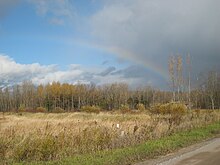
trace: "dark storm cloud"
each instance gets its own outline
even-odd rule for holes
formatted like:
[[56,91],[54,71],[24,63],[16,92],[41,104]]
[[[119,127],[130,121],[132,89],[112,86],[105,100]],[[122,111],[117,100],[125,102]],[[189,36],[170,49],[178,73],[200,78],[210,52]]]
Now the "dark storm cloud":
[[126,68],[118,70],[110,74],[115,75],[120,75],[126,78],[141,78],[149,76],[148,70],[146,68],[139,66],[135,65],[131,65],[133,66],[130,66]]
[[92,27],[91,34],[101,42],[99,44],[116,54],[120,57],[141,63],[147,67],[149,62],[155,67],[159,67],[163,70],[167,70],[167,65],[168,57],[171,53],[175,54],[178,53],[184,56],[188,53],[192,55],[193,70],[196,74],[204,70],[213,68],[220,69],[219,60],[220,62],[220,12],[219,8],[220,4],[220,0],[136,0],[126,0],[116,1],[108,1],[103,9],[99,11],[91,17],[91,23]]
[[115,76],[119,76],[123,78],[124,79],[131,79],[138,80],[133,84],[132,85],[133,87],[144,86],[151,85],[149,86],[164,88],[165,90],[167,84],[160,82],[165,81],[162,78],[157,75],[154,74],[156,73],[149,72],[149,70],[139,65],[132,65],[125,68],[117,70],[116,71],[111,73],[111,75]]

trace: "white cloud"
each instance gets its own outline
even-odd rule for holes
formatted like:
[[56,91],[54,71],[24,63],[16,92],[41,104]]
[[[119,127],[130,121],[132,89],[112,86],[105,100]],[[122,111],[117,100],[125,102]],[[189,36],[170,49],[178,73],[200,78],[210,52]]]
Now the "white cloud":
[[[115,83],[115,82],[119,83],[121,82],[126,83],[132,86],[136,86],[142,83],[148,81],[144,77],[145,72],[141,72],[144,73],[136,75],[135,72],[130,72],[131,67],[126,68],[122,70],[118,70],[114,67],[109,67],[105,68],[105,66],[95,67],[91,68],[82,66],[77,64],[71,64],[67,70],[59,70],[56,65],[40,65],[39,63],[27,64],[22,64],[18,63],[14,60],[8,56],[2,55],[0,53],[0,86],[5,86],[9,85],[10,86],[14,84],[18,84],[26,80],[31,80],[35,84],[45,84],[50,83],[54,81],[58,81],[62,83],[68,83],[75,84],[79,82],[85,84],[94,83],[98,85],[109,83]],[[138,71],[138,68],[136,68],[136,71]]]
[[37,14],[45,17],[49,17],[49,23],[55,24],[58,25],[62,25],[64,24],[66,19],[68,18],[71,19],[75,17],[76,13],[72,4],[70,0],[27,0],[27,1],[35,6]]
[[1,79],[0,81],[1,85],[5,85],[17,83],[21,82],[25,80],[30,80],[35,77],[38,76],[42,76],[51,72],[53,72],[56,70],[56,66],[54,65],[43,66],[37,63],[29,64],[21,64],[17,63],[12,59],[9,57],[8,56],[0,55],[0,75]]
[[57,25],[63,25],[64,23],[65,22],[61,19],[57,18],[51,18],[49,21],[49,23]]

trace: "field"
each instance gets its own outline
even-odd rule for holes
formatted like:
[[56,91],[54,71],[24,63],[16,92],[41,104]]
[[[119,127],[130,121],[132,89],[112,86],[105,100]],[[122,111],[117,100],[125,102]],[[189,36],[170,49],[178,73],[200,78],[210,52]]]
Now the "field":
[[220,115],[219,110],[212,111],[210,110],[194,110],[182,115],[177,120],[172,116],[165,114],[151,114],[148,112],[136,112],[124,114],[117,112],[102,112],[98,114],[77,112],[75,113],[62,113],[58,114],[52,113],[10,113],[0,114],[0,160],[4,163],[11,163],[41,161],[56,161],[71,157],[76,157],[80,155],[91,154],[95,154],[98,152],[103,151],[107,152],[122,148],[131,147],[141,144],[147,141],[158,139],[180,132],[202,127],[216,122],[220,120]]

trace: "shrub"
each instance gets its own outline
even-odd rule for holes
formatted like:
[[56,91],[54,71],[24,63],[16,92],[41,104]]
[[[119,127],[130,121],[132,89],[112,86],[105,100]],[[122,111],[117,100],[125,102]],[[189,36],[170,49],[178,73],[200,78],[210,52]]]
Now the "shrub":
[[65,113],[65,110],[59,107],[57,107],[51,112],[56,113]]
[[136,108],[141,111],[144,111],[145,109],[145,108],[144,104],[139,103],[139,104],[136,105]]
[[100,113],[101,109],[99,106],[96,106],[92,105],[94,106],[83,106],[81,107],[81,111],[89,113],[98,113],[96,114]]
[[26,108],[24,104],[21,104],[19,107],[18,112],[29,112],[34,113],[36,111],[34,109],[27,107]]
[[19,107],[18,112],[25,112],[25,105],[23,104],[22,103]]
[[156,104],[149,109],[151,113],[156,114],[160,114],[160,106],[163,104]]
[[103,127],[105,126],[99,127],[94,126],[96,127],[90,126],[92,127],[89,127],[85,128],[79,136],[81,136],[77,138],[80,138],[82,148],[81,152],[88,152],[100,150],[108,148],[109,145],[111,145],[111,142],[114,137],[115,136],[117,136],[109,130],[108,127]]
[[14,159],[20,162],[21,161],[40,160],[44,161],[48,160],[52,160],[58,153],[58,145],[56,142],[56,138],[50,135],[47,135],[47,136],[39,138],[37,137],[33,137],[31,138],[29,137],[25,139],[23,139],[22,143],[15,146],[15,147],[12,154],[13,154]]
[[37,107],[36,109],[36,113],[37,112],[45,113],[47,111],[46,108],[42,107]]
[[35,109],[27,107],[26,109],[25,107],[25,112],[35,113],[37,111]]
[[129,107],[129,105],[125,104],[121,104],[119,108],[122,113],[130,113],[131,111]]
[[126,105],[122,104],[121,104],[119,109],[122,110],[129,110],[129,108],[130,110],[129,105],[125,104]]
[[153,109],[151,111],[158,114],[169,115],[168,121],[169,121],[170,126],[174,124],[179,125],[181,123],[183,115],[185,115],[187,111],[187,107],[183,104],[182,103],[170,102],[172,103],[160,104],[157,105],[151,108]]
[[197,110],[194,110],[196,114],[197,117],[200,116],[201,112],[201,110],[199,109],[195,109]]
[[172,103],[161,104],[155,105],[154,108],[153,106],[151,111],[155,113],[162,114],[178,115],[182,115],[186,113],[187,112],[187,108],[184,104],[180,103],[170,102]]
[[[5,139],[1,138],[0,139],[0,158],[1,160],[5,159],[7,150],[8,147],[6,142]],[[0,160],[0,162],[1,162],[1,161]]]

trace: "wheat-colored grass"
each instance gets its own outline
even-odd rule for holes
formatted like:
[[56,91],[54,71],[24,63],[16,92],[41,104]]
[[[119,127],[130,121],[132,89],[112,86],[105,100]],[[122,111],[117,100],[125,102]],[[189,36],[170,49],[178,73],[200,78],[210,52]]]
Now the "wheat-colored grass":
[[219,112],[201,111],[203,112],[192,111],[181,117],[181,121],[177,123],[171,121],[172,117],[169,115],[150,115],[144,112],[133,114],[105,113],[103,112],[98,114],[78,113],[63,113],[59,114],[43,113],[10,113],[0,114],[0,159],[4,161],[5,160],[19,161],[48,160],[60,159],[64,157],[72,156],[84,153],[89,153],[96,152],[100,150],[107,150],[135,145],[147,140],[152,139],[159,138],[179,131],[186,130],[201,126],[219,120]]

